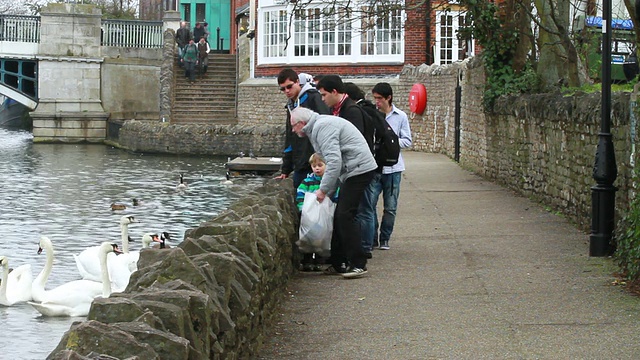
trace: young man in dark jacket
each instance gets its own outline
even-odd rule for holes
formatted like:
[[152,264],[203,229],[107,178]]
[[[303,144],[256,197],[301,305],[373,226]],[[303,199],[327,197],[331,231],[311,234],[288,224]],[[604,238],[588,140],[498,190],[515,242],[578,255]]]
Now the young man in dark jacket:
[[205,30],[201,23],[199,22],[197,22],[193,30],[193,35],[194,41],[199,42],[201,38],[205,36]]
[[181,59],[183,57],[183,53],[185,46],[190,42],[188,41],[192,38],[191,33],[187,27],[187,26],[186,22],[182,21],[180,24],[180,28],[176,31],[176,41],[178,45],[178,54]]
[[302,138],[297,136],[291,131],[290,116],[290,111],[299,106],[310,109],[318,113],[328,115],[332,113],[322,100],[321,96],[312,84],[306,80],[306,76],[302,76],[303,82],[300,77],[293,69],[287,68],[280,72],[277,79],[280,89],[288,99],[286,106],[287,111],[286,122],[285,142],[281,175],[277,177],[282,179],[286,178],[292,173],[294,189],[296,189],[308,174],[312,172],[308,160],[315,151],[307,138]]
[[348,96],[345,90],[345,86],[339,75],[324,75],[318,82],[316,87],[321,95],[323,100],[332,111],[332,115],[340,117],[349,121],[362,133],[371,151],[373,149],[374,135],[372,124],[367,124],[362,110],[353,99]]

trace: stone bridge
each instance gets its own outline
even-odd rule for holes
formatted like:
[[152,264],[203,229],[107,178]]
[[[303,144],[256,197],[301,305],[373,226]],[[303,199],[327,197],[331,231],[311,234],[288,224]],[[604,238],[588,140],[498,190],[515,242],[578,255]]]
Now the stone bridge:
[[32,111],[34,141],[52,141],[75,142],[79,141],[102,142],[106,137],[108,122],[127,119],[158,120],[160,105],[160,71],[163,61],[163,36],[165,29],[178,29],[180,16],[178,12],[168,12],[163,21],[156,22],[140,21],[104,20],[100,10],[93,6],[80,4],[53,3],[46,6],[41,12],[41,16],[0,16],[0,93],[24,105]]

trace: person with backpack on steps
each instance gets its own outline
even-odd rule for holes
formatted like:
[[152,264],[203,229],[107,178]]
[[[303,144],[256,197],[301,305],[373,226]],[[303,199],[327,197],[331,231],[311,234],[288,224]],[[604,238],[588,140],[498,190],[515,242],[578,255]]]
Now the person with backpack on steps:
[[185,71],[185,77],[188,77],[191,83],[195,83],[195,68],[198,62],[198,48],[193,39],[190,39],[188,45],[186,45],[182,56],[181,61],[184,65]]

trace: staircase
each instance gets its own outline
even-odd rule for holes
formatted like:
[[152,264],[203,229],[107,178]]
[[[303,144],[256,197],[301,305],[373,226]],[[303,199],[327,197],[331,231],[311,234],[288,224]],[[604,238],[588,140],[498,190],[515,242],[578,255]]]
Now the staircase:
[[237,122],[235,114],[236,87],[237,80],[236,73],[236,57],[232,54],[209,53],[208,71],[204,74],[197,74],[195,81],[192,85],[184,75],[184,68],[175,64],[175,80],[174,103],[172,111],[172,123],[199,123],[222,124],[233,124]]

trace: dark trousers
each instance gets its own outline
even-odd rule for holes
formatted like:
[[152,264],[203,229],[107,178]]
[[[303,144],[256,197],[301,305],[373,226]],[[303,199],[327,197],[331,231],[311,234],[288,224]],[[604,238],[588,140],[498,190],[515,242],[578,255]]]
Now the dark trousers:
[[184,61],[185,71],[185,77],[188,77],[192,82],[195,81],[195,70],[196,62],[194,61]]
[[370,183],[376,171],[371,171],[366,173],[348,178],[340,187],[338,200],[334,215],[334,225],[333,235],[331,243],[331,263],[335,268],[339,268],[343,262],[352,267],[365,268],[367,262],[366,255],[361,245],[360,223],[356,221],[356,215],[365,189]]

